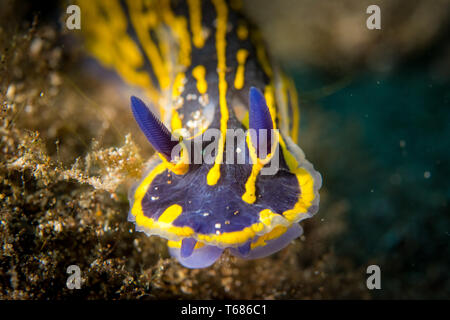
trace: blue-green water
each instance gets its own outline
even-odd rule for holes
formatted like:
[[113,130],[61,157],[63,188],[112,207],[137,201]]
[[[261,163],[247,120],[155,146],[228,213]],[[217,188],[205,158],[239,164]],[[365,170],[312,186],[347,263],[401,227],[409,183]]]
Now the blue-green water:
[[[450,282],[447,275],[450,265],[450,212],[449,208],[450,188],[448,180],[450,176],[450,89],[449,82],[432,76],[427,67],[417,67],[405,66],[387,74],[363,73],[352,76],[350,80],[333,91],[311,95],[334,80],[310,70],[300,70],[295,76],[302,100],[302,131],[304,138],[319,140],[306,142],[306,154],[324,176],[324,187],[329,195],[321,207],[326,209],[318,214],[328,215],[327,207],[334,202],[344,200],[350,205],[346,218],[347,228],[336,241],[335,246],[337,254],[350,258],[358,265],[378,264],[382,272],[382,290],[374,294],[380,298],[425,297],[447,297],[450,292]],[[319,115],[325,118],[318,127],[313,124]],[[320,133],[312,134],[307,131],[319,129]]]

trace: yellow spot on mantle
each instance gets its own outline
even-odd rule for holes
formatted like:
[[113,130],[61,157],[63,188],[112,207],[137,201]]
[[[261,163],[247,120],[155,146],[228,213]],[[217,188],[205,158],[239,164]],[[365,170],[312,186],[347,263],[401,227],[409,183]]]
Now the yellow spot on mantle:
[[207,83],[205,79],[206,70],[204,66],[202,65],[198,65],[192,70],[192,74],[195,79],[196,79],[197,83],[197,88],[200,94],[202,94],[206,93],[207,89]]
[[[168,241],[168,246],[172,248],[181,248],[182,240],[177,241],[169,240]],[[198,249],[204,246],[204,243],[200,242],[197,242],[194,248],[194,249]]]
[[173,114],[171,120],[171,127],[172,131],[178,130],[182,128],[182,122],[177,111],[175,110],[173,110]]
[[202,21],[201,0],[189,0],[187,1],[189,8],[190,20],[191,24],[191,28],[193,35],[193,39],[192,39],[194,46],[198,48],[202,48],[204,45],[204,39],[201,21]]
[[158,220],[158,222],[170,224],[182,213],[182,208],[180,205],[176,204],[174,204],[166,209],[161,215]]
[[179,72],[176,76],[173,84],[172,91],[172,98],[174,99],[178,97],[182,92],[184,88],[184,86],[185,76],[183,72]]
[[248,38],[248,34],[249,32],[247,26],[243,24],[239,24],[237,28],[237,35],[240,40],[246,40]]
[[249,53],[246,49],[239,49],[237,52],[236,57],[238,64],[234,84],[235,88],[239,90],[243,88],[245,76],[245,63]]

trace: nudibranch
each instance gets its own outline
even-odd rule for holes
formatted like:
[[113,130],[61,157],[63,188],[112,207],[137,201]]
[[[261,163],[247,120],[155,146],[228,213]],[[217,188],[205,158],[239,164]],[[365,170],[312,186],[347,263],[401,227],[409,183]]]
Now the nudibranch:
[[270,61],[260,34],[243,15],[238,1],[213,0],[161,1],[87,1],[79,1],[84,17],[82,29],[86,36],[86,47],[108,67],[113,67],[126,81],[145,90],[146,97],[131,97],[131,110],[139,127],[157,153],[149,161],[143,178],[132,187],[129,194],[130,210],[128,219],[136,224],[136,230],[166,238],[171,255],[187,268],[202,268],[212,265],[225,250],[242,259],[254,259],[264,257],[279,251],[303,233],[299,222],[314,215],[318,211],[321,176],[306,159],[304,153],[297,145],[300,118],[294,82]]

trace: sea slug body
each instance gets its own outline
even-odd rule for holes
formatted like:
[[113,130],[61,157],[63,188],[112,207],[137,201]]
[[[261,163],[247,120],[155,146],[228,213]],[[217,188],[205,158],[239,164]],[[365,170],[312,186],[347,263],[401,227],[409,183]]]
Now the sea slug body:
[[[115,69],[128,83],[143,89],[147,96],[141,98],[131,97],[131,108],[138,125],[156,151],[142,179],[131,188],[129,195],[130,204],[129,221],[136,223],[136,230],[167,238],[170,254],[187,268],[202,268],[212,265],[225,250],[240,258],[255,259],[270,255],[285,247],[303,233],[299,222],[314,215],[318,211],[321,176],[306,159],[304,153],[297,145],[300,116],[294,83],[270,59],[259,32],[244,16],[236,1],[215,0],[159,1],[107,1],[79,0],[83,15],[82,25],[87,47],[105,66]],[[229,132],[243,132],[243,139],[229,136]],[[150,109],[147,103],[159,111],[159,116]],[[212,161],[204,161],[208,153]]]

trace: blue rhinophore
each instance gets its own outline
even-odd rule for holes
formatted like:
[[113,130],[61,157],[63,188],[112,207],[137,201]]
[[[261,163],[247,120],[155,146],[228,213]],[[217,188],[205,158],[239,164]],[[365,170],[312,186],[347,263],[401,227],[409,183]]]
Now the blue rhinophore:
[[136,97],[132,96],[131,99],[131,106],[133,114],[140,128],[152,146],[168,160],[171,160],[171,154],[174,147],[178,144],[178,140],[173,137],[170,132],[152,112],[148,108],[143,101]]

